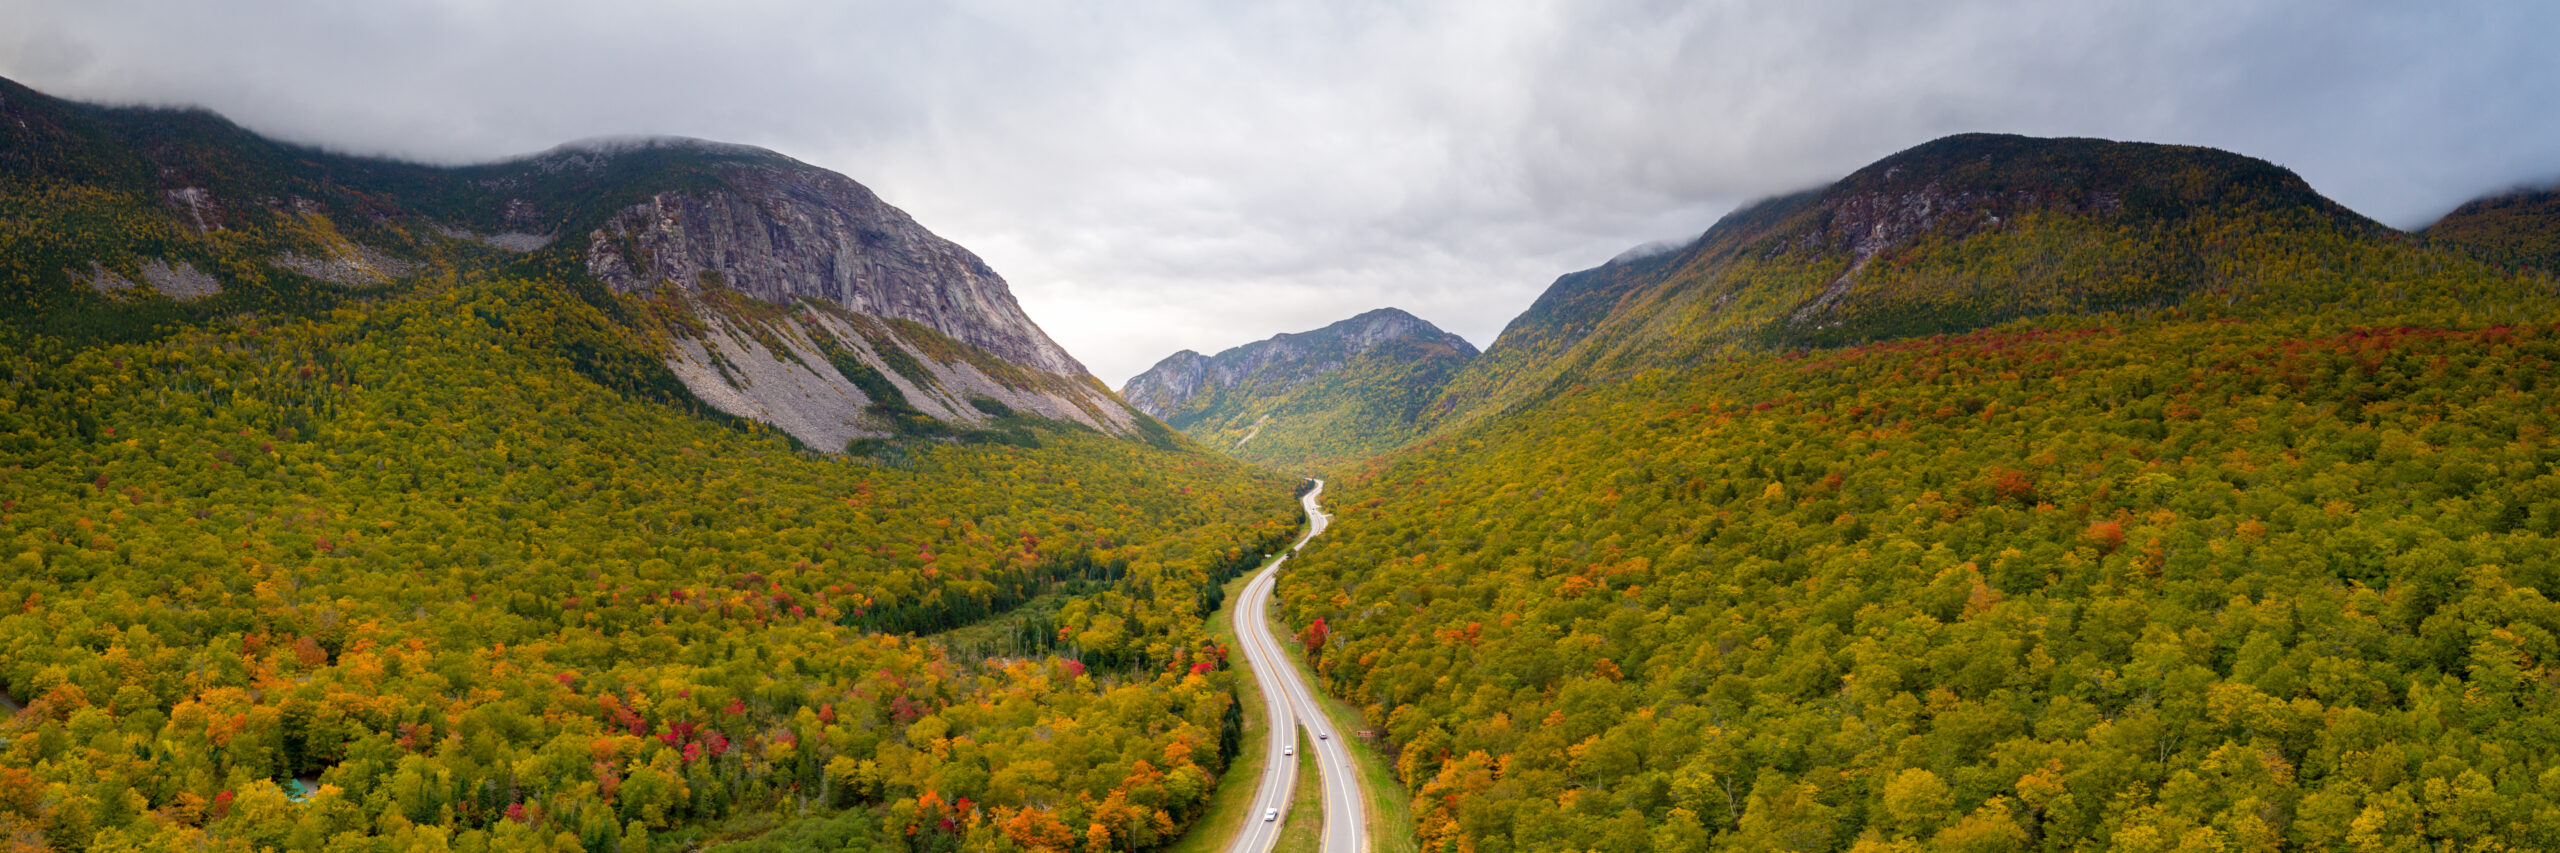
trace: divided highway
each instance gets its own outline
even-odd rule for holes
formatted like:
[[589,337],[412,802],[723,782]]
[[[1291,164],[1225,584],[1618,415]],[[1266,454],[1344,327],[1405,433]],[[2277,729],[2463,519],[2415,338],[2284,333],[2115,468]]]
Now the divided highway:
[[[1278,571],[1291,554],[1325,529],[1330,520],[1317,503],[1324,482],[1316,479],[1314,488],[1303,497],[1310,528],[1292,548],[1257,574],[1244,589],[1234,613],[1236,631],[1252,671],[1266,698],[1271,726],[1264,773],[1248,820],[1231,849],[1235,853],[1264,853],[1272,848],[1286,819],[1298,764],[1293,750],[1301,725],[1308,730],[1318,763],[1324,798],[1322,850],[1326,853],[1361,853],[1366,850],[1364,802],[1347,745],[1318,707],[1309,688],[1293,668],[1269,628],[1268,607]],[[1262,819],[1276,809],[1277,819]]]

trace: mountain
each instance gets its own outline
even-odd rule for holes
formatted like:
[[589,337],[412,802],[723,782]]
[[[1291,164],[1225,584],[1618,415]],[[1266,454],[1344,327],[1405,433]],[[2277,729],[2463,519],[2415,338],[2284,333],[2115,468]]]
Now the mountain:
[[1114,849],[1156,850],[1204,815],[1245,734],[1237,668],[1209,626],[1231,583],[1298,528],[1292,479],[1209,452],[1122,404],[1030,323],[985,265],[844,178],[763,150],[674,139],[581,144],[506,162],[450,169],[347,156],[269,142],[208,113],[67,104],[0,81],[0,836],[12,850],[322,850],[1060,849],[1083,838]]
[[1394,446],[1428,424],[1423,407],[1448,379],[1479,354],[1470,343],[1396,308],[1381,308],[1308,332],[1282,334],[1205,357],[1185,349],[1126,382],[1122,394],[1133,406],[1202,442],[1247,460],[1288,471],[1310,471],[1335,462],[1364,458]]
[[2560,360],[2560,300],[2549,274],[2382,227],[2326,201],[2285,170],[2225,151],[2109,142],[1964,135],[1902,151],[1830,186],[1745,206],[1685,247],[1567,276],[1445,387],[1429,434],[1327,483],[1334,523],[1288,564],[1274,609],[1286,623],[1329,626],[1309,655],[1324,688],[1364,714],[1406,791],[1422,849],[1610,851],[2549,848],[2560,845],[2560,751],[2545,734],[2560,724],[2549,662],[2560,656],[2560,507],[2551,377]]
[[[1433,406],[1450,423],[1464,423],[1536,394],[1575,372],[1683,364],[1738,349],[1840,346],[1892,338],[1960,332],[2043,316],[2168,310],[2222,316],[2295,312],[2319,304],[2357,312],[2418,304],[2422,296],[2356,286],[2373,275],[2348,261],[2396,244],[2396,233],[2326,199],[2289,171],[2257,159],[2206,147],[1968,133],[1935,140],[1882,159],[1830,185],[1746,204],[1676,251],[1627,259],[1560,278]],[[2329,276],[2294,275],[2269,264],[2339,264]]]
[[2445,244],[2470,248],[2494,259],[2560,271],[2560,187],[2520,190],[2486,196],[2466,203],[2419,232],[2422,237]]
[[1205,442],[1251,459],[1304,458],[1297,445],[1343,448],[1334,459],[1359,459],[1424,436],[1447,433],[1583,383],[1653,369],[1677,369],[1738,353],[1826,347],[1967,331],[2048,317],[2094,317],[2155,312],[2222,317],[2465,310],[2450,284],[2388,266],[2409,263],[2408,239],[2321,196],[2290,171],[2255,158],[2202,147],[1968,133],[1935,140],[1886,157],[1829,185],[1745,204],[1692,240],[1663,251],[1636,252],[1559,278],[1478,357],[1457,362],[1456,369],[1364,376],[1360,397],[1397,401],[1393,417],[1303,421],[1301,434],[1258,456],[1237,443],[1265,414],[1194,389],[1190,378],[1210,371],[1203,356],[1178,354],[1127,387],[1130,401]]
[[6,261],[13,320],[79,337],[133,334],[242,310],[316,310],[469,269],[505,269],[604,289],[581,296],[614,315],[630,334],[589,354],[598,375],[666,399],[690,398],[726,414],[768,424],[821,451],[838,452],[852,441],[999,433],[1019,414],[1137,438],[1148,428],[1023,313],[1001,278],[970,252],[935,235],[849,178],[761,149],[678,138],[591,141],[499,163],[443,168],[336,154],[269,141],[205,111],[97,107],[60,101],[0,80],[0,168],[20,205],[41,205],[62,228],[18,236]]

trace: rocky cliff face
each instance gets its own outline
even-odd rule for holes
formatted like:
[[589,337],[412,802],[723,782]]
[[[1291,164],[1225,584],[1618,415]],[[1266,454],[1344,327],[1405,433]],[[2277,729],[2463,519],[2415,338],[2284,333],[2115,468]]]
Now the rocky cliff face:
[[1343,367],[1346,362],[1387,342],[1411,339],[1435,343],[1472,358],[1477,350],[1469,343],[1397,308],[1381,308],[1308,332],[1280,334],[1266,340],[1235,347],[1210,358],[1184,349],[1127,382],[1121,394],[1131,405],[1180,429],[1202,408],[1198,404],[1219,391],[1251,386],[1260,394],[1279,394]]
[[813,447],[837,449],[854,439],[896,436],[902,411],[963,428],[982,426],[1003,410],[1079,423],[1118,436],[1132,433],[1135,417],[1025,314],[1001,278],[977,256],[926,229],[851,179],[767,152],[684,140],[640,140],[604,148],[555,152],[535,159],[531,167],[546,173],[610,173],[618,157],[702,145],[719,159],[676,189],[659,190],[605,218],[583,238],[585,269],[620,293],[678,301],[704,322],[681,334],[668,365],[696,396],[725,412],[773,424]]
[[1122,397],[1140,411],[1161,419],[1178,409],[1183,403],[1197,397],[1205,387],[1216,380],[1220,372],[1210,358],[1192,350],[1181,350],[1167,357],[1143,373],[1129,380],[1121,391]]
[[700,399],[721,411],[774,425],[809,446],[833,451],[856,439],[891,438],[914,433],[918,416],[958,430],[985,428],[1008,412],[1082,424],[1108,434],[1127,436],[1137,431],[1135,415],[1090,377],[1035,371],[966,347],[925,326],[827,307],[804,306],[783,312],[738,311],[715,303],[693,303],[702,327],[677,338],[667,362],[679,380]]
[[1086,369],[1044,334],[1018,305],[1002,278],[971,252],[922,228],[908,215],[845,176],[775,156],[726,165],[716,171],[720,183],[704,188],[661,192],[619,212],[586,237],[588,271],[623,292],[644,293],[665,283],[686,291],[713,284],[771,304],[820,299],[858,313],[911,320],[1013,363],[1048,372],[1078,376]]

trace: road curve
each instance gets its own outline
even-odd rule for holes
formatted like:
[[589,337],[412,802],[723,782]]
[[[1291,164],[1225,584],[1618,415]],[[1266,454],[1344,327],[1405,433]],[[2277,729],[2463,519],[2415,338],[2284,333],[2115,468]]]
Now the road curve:
[[[1269,629],[1268,608],[1277,573],[1289,557],[1330,523],[1317,502],[1324,482],[1315,479],[1315,486],[1302,498],[1309,521],[1308,531],[1293,547],[1258,573],[1246,586],[1234,611],[1236,632],[1257,682],[1262,686],[1271,722],[1265,769],[1248,821],[1231,848],[1232,853],[1265,853],[1273,847],[1286,820],[1297,767],[1296,756],[1285,753],[1298,741],[1297,728],[1307,728],[1318,762],[1324,796],[1323,853],[1363,853],[1366,848],[1364,802],[1348,748],[1316,704],[1311,691],[1292,666]],[[1265,821],[1261,816],[1269,809],[1278,809],[1280,819]]]

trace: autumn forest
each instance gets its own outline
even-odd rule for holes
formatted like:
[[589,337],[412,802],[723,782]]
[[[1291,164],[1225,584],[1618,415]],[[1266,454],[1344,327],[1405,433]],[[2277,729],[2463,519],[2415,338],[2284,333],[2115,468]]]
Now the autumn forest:
[[[1561,277],[1484,352],[1417,319],[1324,339],[1324,360],[1277,365],[1147,415],[1091,376],[1022,315],[994,271],[840,176],[762,150],[678,140],[450,169],[339,155],[263,139],[206,112],[75,105],[0,82],[0,851],[1145,851],[1224,848],[1260,742],[1255,676],[1220,625],[1230,590],[1306,530],[1298,498],[1320,475],[1333,522],[1280,573],[1272,609],[1410,829],[1372,848],[1457,853],[1556,851],[2560,850],[2560,303],[2548,193],[2483,199],[2416,233],[2373,223],[2275,164],[2212,148],[1978,134],[1930,140],[1826,185],[1741,206],[1690,241]],[[777,291],[781,271],[895,293]]]

